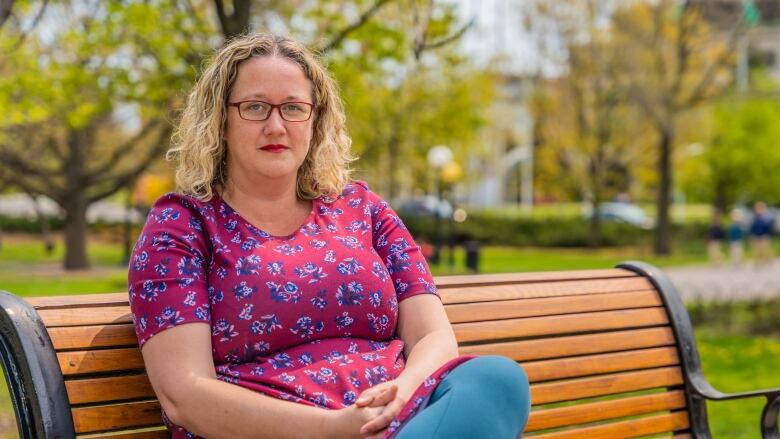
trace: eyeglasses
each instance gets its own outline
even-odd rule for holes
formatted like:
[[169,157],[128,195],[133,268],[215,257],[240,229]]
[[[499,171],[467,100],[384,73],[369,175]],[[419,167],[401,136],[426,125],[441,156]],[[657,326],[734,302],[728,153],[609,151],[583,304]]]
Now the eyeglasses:
[[250,121],[264,121],[268,119],[275,108],[277,108],[282,119],[289,122],[303,122],[309,120],[313,112],[314,105],[306,102],[286,102],[276,105],[262,101],[251,100],[231,103],[227,104],[238,108],[239,115],[242,119]]

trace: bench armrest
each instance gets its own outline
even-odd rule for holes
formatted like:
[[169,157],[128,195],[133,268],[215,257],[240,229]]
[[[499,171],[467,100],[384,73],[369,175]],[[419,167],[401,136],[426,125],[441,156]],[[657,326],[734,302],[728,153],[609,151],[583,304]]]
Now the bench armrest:
[[0,358],[14,407],[19,435],[22,439],[75,437],[75,433],[67,394],[62,373],[58,363],[56,353],[43,321],[33,307],[21,298],[0,290]]
[[765,439],[776,439],[780,438],[780,433],[778,433],[778,415],[780,415],[780,388],[775,388],[733,393],[724,393],[716,389],[700,373],[692,375],[690,382],[693,392],[708,400],[717,401],[723,401],[759,397],[766,397],[767,401],[763,409],[761,417],[761,425],[762,437]]
[[646,277],[659,293],[662,299],[674,331],[684,376],[686,388],[689,392],[688,401],[694,437],[697,437],[696,432],[709,432],[705,400],[719,401],[755,397],[766,397],[767,401],[761,416],[762,438],[767,439],[780,439],[778,432],[778,414],[780,410],[780,389],[770,389],[728,394],[716,390],[704,377],[689,315],[674,285],[665,273],[653,266],[642,262],[630,261],[619,264],[617,268],[625,269]]

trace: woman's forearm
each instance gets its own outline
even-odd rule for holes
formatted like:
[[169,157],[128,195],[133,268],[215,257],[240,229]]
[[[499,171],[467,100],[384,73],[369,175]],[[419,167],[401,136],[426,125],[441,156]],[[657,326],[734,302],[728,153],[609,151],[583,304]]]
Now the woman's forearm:
[[166,412],[173,422],[203,437],[211,438],[303,438],[324,437],[332,417],[328,410],[278,399],[212,378],[197,378],[192,380],[192,387],[181,395],[180,401],[172,403],[172,407],[166,408]]
[[412,346],[408,346],[406,357],[406,367],[397,379],[399,397],[408,400],[422,382],[446,362],[458,356],[457,341],[451,328],[447,327],[427,334]]

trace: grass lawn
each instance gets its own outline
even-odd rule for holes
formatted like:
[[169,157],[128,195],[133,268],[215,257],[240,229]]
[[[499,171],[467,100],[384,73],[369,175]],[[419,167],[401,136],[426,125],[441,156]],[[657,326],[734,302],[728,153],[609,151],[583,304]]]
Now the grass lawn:
[[[649,249],[637,248],[606,248],[597,250],[564,248],[526,248],[504,247],[482,247],[480,258],[480,273],[518,272],[523,271],[544,271],[605,268],[611,268],[620,262],[630,260],[642,260],[661,267],[670,266],[706,263],[706,256],[702,253],[686,252],[664,257],[653,256]],[[455,252],[455,270],[450,270],[448,252],[445,251],[441,263],[437,266],[430,267],[435,275],[441,275],[466,273],[464,260],[465,256],[463,249],[458,247]]]
[[[696,333],[704,374],[713,386],[724,392],[736,392],[772,388],[780,388],[780,377],[777,373],[780,368],[780,340],[760,337],[746,337],[729,335],[721,331],[699,328]],[[708,403],[708,414],[714,438],[749,439],[761,437],[759,425],[761,412],[766,398],[753,398],[744,400]]]
[[46,254],[40,241],[28,237],[6,236],[0,249],[0,290],[5,290],[22,296],[53,295],[108,292],[118,292],[126,290],[126,269],[122,262],[122,245],[91,239],[88,249],[92,267],[86,271],[64,272],[61,267],[64,249],[62,243],[58,242],[52,254]]

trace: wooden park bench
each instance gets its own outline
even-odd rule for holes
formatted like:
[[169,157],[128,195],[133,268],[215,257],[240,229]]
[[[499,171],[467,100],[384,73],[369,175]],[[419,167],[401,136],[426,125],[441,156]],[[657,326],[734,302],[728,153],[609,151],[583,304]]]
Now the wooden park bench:
[[[502,354],[522,363],[530,379],[533,409],[525,436],[547,438],[637,437],[664,434],[679,438],[710,438],[705,401],[755,397],[768,398],[760,420],[763,438],[778,438],[777,418],[780,407],[780,389],[726,395],[712,388],[703,377],[689,317],[672,284],[660,270],[642,263],[625,263],[614,269],[579,271],[441,277],[436,280],[463,354]],[[15,407],[20,438],[100,437],[145,439],[168,437],[161,423],[160,407],[148,381],[132,327],[126,293],[21,299],[3,292],[0,314],[3,365]]]

